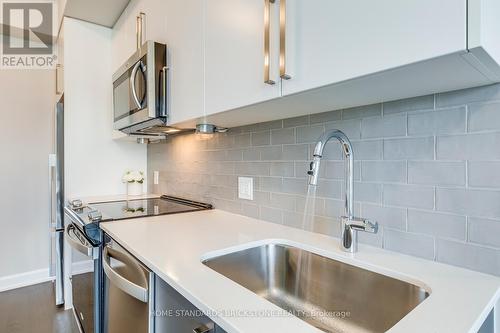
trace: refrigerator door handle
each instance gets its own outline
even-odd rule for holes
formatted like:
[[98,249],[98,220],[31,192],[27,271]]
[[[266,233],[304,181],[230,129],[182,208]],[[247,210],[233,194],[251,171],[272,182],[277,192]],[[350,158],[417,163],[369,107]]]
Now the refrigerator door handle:
[[60,305],[64,304],[64,298],[63,275],[63,259],[64,235],[64,231],[55,231],[55,250],[57,259],[55,263],[55,278],[56,280],[55,287],[56,305]]
[[[49,230],[49,244],[52,244],[52,239],[56,230],[55,212],[56,206],[55,208],[54,190],[55,186],[54,182],[55,162],[56,158],[55,154],[49,154],[48,161],[48,179],[49,201],[49,212],[50,212],[48,224]],[[53,277],[56,273],[56,265],[53,261],[54,252],[57,252],[57,249],[54,249],[52,245],[50,249],[50,253],[49,272],[49,276]],[[57,240],[54,241],[56,242],[55,246],[57,246]]]

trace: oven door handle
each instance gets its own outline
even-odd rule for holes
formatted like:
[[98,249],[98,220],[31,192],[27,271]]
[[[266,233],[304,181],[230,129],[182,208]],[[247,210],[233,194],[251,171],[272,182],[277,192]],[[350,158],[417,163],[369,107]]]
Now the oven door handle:
[[94,258],[93,257],[94,251],[94,247],[85,245],[78,239],[74,236],[75,232],[75,226],[72,224],[70,224],[66,226],[66,240],[72,248],[86,256]]
[[[111,283],[118,288],[127,294],[135,298],[144,303],[148,303],[149,297],[149,290],[134,283],[128,280],[118,273],[111,267],[110,262],[110,258],[117,260],[125,264],[125,265],[138,266],[134,259],[130,257],[125,253],[114,250],[108,246],[105,246],[103,252],[103,268],[104,272]],[[144,275],[144,281],[147,286],[148,284],[148,279]],[[139,266],[137,269],[141,269]]]
[[131,72],[130,77],[130,84],[132,96],[135,103],[139,110],[143,108],[143,101],[140,101],[137,95],[136,86],[136,80],[137,72],[140,68],[143,73],[144,71],[144,66],[142,60],[139,60],[134,66]]

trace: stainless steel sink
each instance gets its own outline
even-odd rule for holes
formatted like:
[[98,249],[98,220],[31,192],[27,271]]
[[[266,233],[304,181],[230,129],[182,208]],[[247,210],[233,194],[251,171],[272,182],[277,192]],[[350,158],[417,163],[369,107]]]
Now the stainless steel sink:
[[429,296],[428,292],[419,286],[331,259],[294,247],[276,244],[269,244],[251,248],[205,260],[204,264],[242,286],[325,332],[384,332],[388,330]]

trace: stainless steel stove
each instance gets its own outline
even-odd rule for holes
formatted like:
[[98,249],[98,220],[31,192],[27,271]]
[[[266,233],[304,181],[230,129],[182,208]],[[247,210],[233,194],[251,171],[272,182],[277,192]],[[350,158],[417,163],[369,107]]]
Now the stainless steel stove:
[[72,289],[79,292],[73,292],[73,308],[82,332],[87,333],[101,333],[103,329],[103,295],[104,291],[103,260],[104,234],[98,225],[106,222],[152,216],[184,213],[212,209],[212,205],[170,196],[162,196],[158,198],[139,199],[107,202],[96,202],[83,205],[81,200],[73,200],[65,209],[65,213],[69,220],[66,224],[65,237],[66,241],[77,251],[93,260],[94,264],[93,272],[72,276]]

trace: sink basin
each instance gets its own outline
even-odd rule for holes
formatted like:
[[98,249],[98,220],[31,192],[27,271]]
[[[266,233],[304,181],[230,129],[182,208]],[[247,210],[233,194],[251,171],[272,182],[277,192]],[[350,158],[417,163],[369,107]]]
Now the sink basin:
[[292,246],[276,244],[267,244],[208,259],[202,262],[207,266],[283,309],[325,332],[384,332],[388,330],[429,296],[428,292],[419,286],[325,257]]

